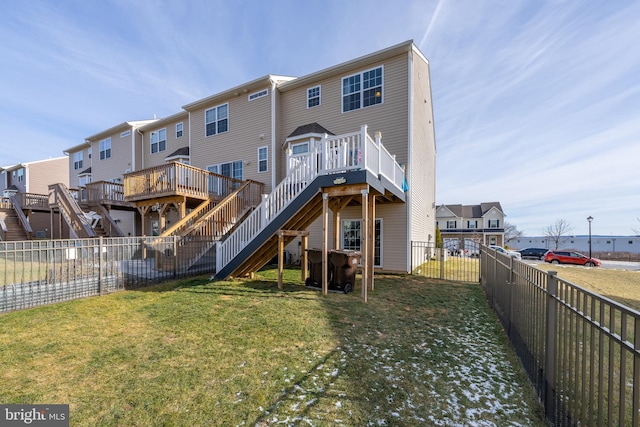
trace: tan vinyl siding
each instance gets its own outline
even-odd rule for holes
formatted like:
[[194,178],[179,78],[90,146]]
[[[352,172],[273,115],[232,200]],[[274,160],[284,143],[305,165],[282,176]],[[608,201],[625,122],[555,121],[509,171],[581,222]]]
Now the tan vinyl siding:
[[[145,128],[143,135],[143,143],[141,144],[144,161],[144,168],[149,168],[155,166],[161,165],[166,163],[166,158],[177,150],[181,148],[189,146],[188,121],[186,117],[178,119],[150,128]],[[151,136],[152,132],[156,132],[162,129],[166,129],[166,149],[155,153],[151,153]],[[183,137],[176,138],[176,124],[183,122]]]
[[[281,110],[279,116],[281,123],[277,146],[281,147],[285,139],[299,126],[316,122],[335,134],[340,134],[358,131],[363,124],[368,124],[370,136],[378,131],[382,131],[382,141],[391,154],[396,155],[399,162],[406,163],[408,155],[408,85],[407,54],[404,53],[380,62],[374,62],[363,67],[298,88],[285,92],[281,94]],[[342,79],[351,75],[372,69],[383,65],[383,103],[342,113]],[[321,84],[321,106],[306,108],[307,88]],[[279,160],[284,165],[286,153],[281,149]],[[281,179],[285,170],[282,166],[279,170]]]
[[40,194],[48,194],[48,185],[58,183],[69,184],[68,171],[67,169],[68,165],[67,157],[32,163],[28,165],[25,176],[28,181],[27,190],[29,193]]
[[110,181],[115,178],[121,178],[125,171],[131,168],[131,159],[132,155],[131,136],[121,137],[119,132],[110,135],[111,139],[111,157],[101,160],[100,157],[100,141],[109,137],[105,136],[92,142],[93,151],[92,156],[92,182],[105,181]]
[[[222,102],[215,103],[191,112],[191,161],[193,166],[204,169],[210,165],[236,161],[243,161],[243,179],[250,179],[265,183],[265,191],[271,191],[270,179],[271,173],[258,173],[258,147],[269,146],[268,170],[271,171],[271,102],[272,90],[268,88],[269,94],[260,98],[248,101],[248,93],[241,93]],[[205,137],[205,110],[228,103],[228,131]]]
[[412,64],[413,86],[411,134],[411,163],[419,167],[407,167],[409,187],[410,213],[411,220],[410,239],[417,241],[426,241],[435,239],[435,137],[431,96],[429,66],[420,55],[414,54]]
[[[382,269],[389,271],[405,272],[407,263],[406,254],[406,211],[402,208],[404,204],[376,204],[376,219],[382,219]],[[310,233],[308,244],[308,248],[322,248],[322,222],[320,218],[311,225],[308,229]],[[340,220],[360,220],[362,211],[360,206],[354,206],[343,209],[340,213]],[[334,242],[331,240],[333,235],[333,215],[331,211],[329,214],[329,249],[335,249]],[[295,251],[295,248],[290,245],[287,250]]]

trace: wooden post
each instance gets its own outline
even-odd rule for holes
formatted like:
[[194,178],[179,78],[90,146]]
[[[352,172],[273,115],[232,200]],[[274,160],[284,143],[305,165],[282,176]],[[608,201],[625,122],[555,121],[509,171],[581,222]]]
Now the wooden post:
[[340,237],[340,212],[339,208],[335,208],[332,210],[333,214],[333,245],[336,250],[340,250],[341,246]]
[[368,251],[369,257],[370,259],[368,263],[368,287],[370,290],[374,290],[374,275],[375,253],[375,195],[370,195],[369,200],[369,205],[368,212],[369,216],[368,241],[369,242]]
[[361,190],[362,198],[362,215],[361,234],[362,266],[361,295],[363,302],[367,303],[368,278],[369,252],[369,241],[368,237],[369,223],[369,216],[368,212],[369,202],[368,198],[369,192],[368,190]]
[[304,284],[308,275],[308,263],[307,254],[308,236],[304,235],[301,238],[301,280]]
[[284,239],[283,232],[279,230],[278,235],[278,289],[283,291],[283,283],[284,255]]
[[[322,218],[323,239],[322,254],[322,294],[327,296],[328,292],[328,225],[328,199],[329,195],[327,193],[323,193]],[[326,147],[326,140],[325,145]]]

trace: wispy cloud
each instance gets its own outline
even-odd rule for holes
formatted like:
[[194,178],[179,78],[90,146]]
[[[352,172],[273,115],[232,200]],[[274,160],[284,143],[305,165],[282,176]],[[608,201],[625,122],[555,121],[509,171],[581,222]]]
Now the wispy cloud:
[[166,116],[179,111],[182,105],[267,74],[304,75],[412,38],[430,60],[438,150],[437,167],[437,203],[471,203],[500,200],[511,222],[532,233],[561,217],[580,225],[589,214],[606,224],[609,232],[629,233],[640,215],[640,180],[636,165],[640,148],[640,81],[640,58],[635,55],[640,2],[549,1],[491,2],[432,0],[368,1],[224,1],[192,0],[183,2],[161,1],[48,2],[1,2],[0,55],[6,65],[0,69],[0,165],[57,156],[86,137],[123,121]]

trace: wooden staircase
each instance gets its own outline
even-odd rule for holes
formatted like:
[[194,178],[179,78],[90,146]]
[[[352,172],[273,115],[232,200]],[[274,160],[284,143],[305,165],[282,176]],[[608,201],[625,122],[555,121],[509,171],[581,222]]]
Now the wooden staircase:
[[0,218],[3,218],[4,227],[0,226],[0,240],[7,241],[15,241],[28,240],[29,238],[27,233],[21,223],[16,212],[13,208],[0,208]]
[[[164,251],[157,247],[158,255],[158,267],[162,269],[172,269],[176,265],[174,257],[180,258],[179,269],[188,270],[215,247],[217,241],[233,230],[236,225],[243,220],[254,208],[260,204],[263,184],[252,180],[247,180],[238,188],[218,203],[213,200],[203,202],[187,216],[163,232],[159,237],[176,236],[177,240],[175,246]],[[159,245],[164,245],[163,240],[159,239]]]

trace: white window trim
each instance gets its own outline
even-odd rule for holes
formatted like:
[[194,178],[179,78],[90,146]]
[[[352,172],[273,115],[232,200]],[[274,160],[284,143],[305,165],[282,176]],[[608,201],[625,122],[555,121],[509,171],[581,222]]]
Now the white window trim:
[[[268,154],[268,146],[257,147],[257,172],[260,173],[265,173],[269,171],[268,162],[269,155]],[[260,167],[261,161],[264,161],[266,164],[266,168],[262,171]],[[265,158],[263,159],[260,158],[260,152],[261,150],[265,150]]]
[[120,137],[123,138],[131,135],[131,130],[128,130],[121,132]]
[[[99,160],[106,160],[112,157],[112,152],[111,154],[112,149],[111,142],[111,137],[109,137],[99,141]],[[103,142],[105,146],[108,142],[108,148],[102,149]],[[103,159],[102,157],[102,153],[104,152],[105,154]],[[107,155],[107,150],[109,151],[108,156]]]
[[73,158],[74,170],[77,170],[82,168],[83,167],[83,163],[84,153],[80,151],[78,152],[73,153]]
[[[175,127],[176,133],[176,138],[182,138],[180,137],[184,136],[184,122],[178,122],[180,123],[176,123]],[[178,136],[178,132],[180,132],[183,134],[179,135]],[[179,126],[181,126],[181,129],[178,129]]]
[[[229,120],[230,112],[229,103],[225,103],[209,108],[207,108],[204,113],[204,128],[205,126],[204,133],[205,137],[210,137],[224,133],[228,132],[229,130],[230,118]],[[226,116],[227,124],[227,128],[224,132],[220,132],[218,127],[218,123],[221,119],[218,116],[218,108],[227,105],[227,118]],[[207,135],[207,125],[209,124],[207,121],[207,112],[215,109],[216,113],[216,117],[215,121],[216,125],[216,132],[209,135]]]
[[[311,87],[307,88],[307,109],[318,107],[321,105],[321,96],[322,94],[321,85]],[[309,101],[312,99],[317,98],[315,97],[311,98],[309,92],[311,90],[318,88],[318,97],[317,95],[318,100],[318,104],[313,106],[309,106]]]
[[[157,130],[150,133],[150,154],[157,154],[167,150],[167,135],[166,128],[162,128]],[[158,139],[158,140],[155,144],[159,145],[157,151],[153,152],[153,146],[154,144],[153,139],[154,135],[157,135],[164,130],[164,140],[165,144],[164,145],[164,149],[160,150],[160,142],[163,141],[163,140]]]
[[[384,233],[383,218],[375,218],[374,222],[375,221],[380,223],[380,264],[374,264],[374,267],[382,267],[384,264],[384,260],[383,256],[384,252],[384,241],[383,237]],[[341,220],[340,225],[340,239],[341,247],[343,247],[344,241],[344,223],[348,221],[349,222],[357,221],[360,222],[360,230],[361,234],[360,239],[360,248],[362,245],[362,218],[354,218],[350,219],[346,218]],[[372,254],[372,258],[375,258],[375,254],[376,253]],[[374,235],[375,233],[375,223],[374,225]],[[374,238],[375,241],[375,235]],[[374,250],[375,253],[375,247]]]
[[[378,105],[384,104],[384,78],[385,74],[384,65],[380,65],[362,71],[358,73],[354,73],[341,78],[340,82],[341,90],[341,99],[340,97],[341,111],[343,113],[347,113],[353,111],[360,110]],[[367,107],[363,106],[363,97],[362,95],[365,89],[364,90],[363,74],[370,71],[378,69],[379,67],[382,71],[381,94],[381,102],[379,103],[368,106]],[[357,75],[361,75],[360,84],[360,107],[350,110],[345,111],[344,108],[344,79],[352,77]]]

